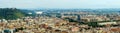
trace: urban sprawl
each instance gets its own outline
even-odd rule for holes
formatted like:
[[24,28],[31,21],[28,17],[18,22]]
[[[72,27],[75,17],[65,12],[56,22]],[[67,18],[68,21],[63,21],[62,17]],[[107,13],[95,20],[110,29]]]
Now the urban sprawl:
[[[46,10],[34,10],[36,14],[34,15],[36,16],[28,16],[20,18],[14,20],[10,20],[2,19],[0,21],[0,33],[120,33],[120,12],[117,10],[113,11],[115,10],[110,11],[108,10],[99,10],[99,9],[97,10],[93,9],[95,10],[83,9],[78,10],[80,9],[71,10],[67,9],[69,10],[65,10],[59,9],[55,10],[51,9],[53,10],[44,9]],[[34,13],[32,12],[28,12],[29,15],[30,13],[30,15]]]

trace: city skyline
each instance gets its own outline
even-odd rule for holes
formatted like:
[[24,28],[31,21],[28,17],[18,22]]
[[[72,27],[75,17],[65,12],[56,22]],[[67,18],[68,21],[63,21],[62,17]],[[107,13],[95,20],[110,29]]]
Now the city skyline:
[[120,0],[0,0],[0,8],[120,8],[120,3],[119,5],[120,1],[119,3]]

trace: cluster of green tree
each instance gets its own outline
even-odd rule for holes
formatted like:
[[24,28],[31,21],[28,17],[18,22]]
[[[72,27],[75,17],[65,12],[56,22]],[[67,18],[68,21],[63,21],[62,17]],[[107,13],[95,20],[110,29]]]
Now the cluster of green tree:
[[[105,25],[98,25],[98,23],[107,22],[111,22],[109,21],[103,21],[91,22],[86,22],[88,23],[84,22],[79,22],[76,20],[69,18],[64,18],[64,19],[69,21],[70,22],[75,22],[81,24],[79,25],[83,24],[87,24],[88,26],[97,27],[105,27]],[[113,26],[120,26],[118,25],[110,25]],[[112,20],[115,21],[120,21],[120,20]]]
[[88,26],[97,27],[99,26],[97,22],[88,22],[88,24],[87,22]]
[[15,19],[20,18],[25,16],[25,14],[18,9],[14,8],[0,8],[0,19],[7,19],[7,20],[11,19]]
[[[35,14],[34,10],[22,9],[19,10],[24,13],[25,16],[34,16],[32,17],[36,16],[36,12]],[[33,14],[28,14],[31,13]]]
[[64,18],[64,19],[69,21],[70,22],[76,22],[78,21],[70,18]]
[[[76,20],[69,18],[64,18],[64,19],[69,21],[70,22],[75,22],[81,24],[79,25],[83,24],[87,24],[88,26],[97,27],[107,27],[104,25],[98,25],[98,23],[108,22],[112,22],[110,20],[106,21],[102,21],[92,22],[79,22]],[[120,20],[113,20],[114,21],[118,22],[119,21],[120,21]],[[110,25],[113,26],[120,26],[118,25]]]

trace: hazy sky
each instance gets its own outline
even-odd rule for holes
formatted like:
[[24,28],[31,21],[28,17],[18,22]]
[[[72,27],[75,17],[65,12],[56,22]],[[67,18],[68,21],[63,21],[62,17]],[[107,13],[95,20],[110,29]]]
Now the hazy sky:
[[0,8],[5,8],[7,7],[12,8],[10,7],[19,8],[120,8],[120,0],[0,0]]

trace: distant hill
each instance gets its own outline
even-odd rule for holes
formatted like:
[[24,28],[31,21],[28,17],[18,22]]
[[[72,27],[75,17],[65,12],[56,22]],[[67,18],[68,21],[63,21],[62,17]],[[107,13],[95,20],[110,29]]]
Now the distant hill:
[[[22,9],[19,10],[22,12],[27,16],[35,16],[35,14],[36,14],[34,10]],[[28,13],[33,13],[31,15]]]
[[19,9],[13,8],[0,8],[0,19],[15,19],[20,18],[25,16],[25,13],[21,12]]

